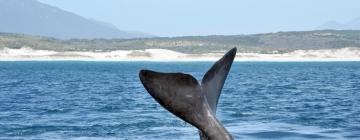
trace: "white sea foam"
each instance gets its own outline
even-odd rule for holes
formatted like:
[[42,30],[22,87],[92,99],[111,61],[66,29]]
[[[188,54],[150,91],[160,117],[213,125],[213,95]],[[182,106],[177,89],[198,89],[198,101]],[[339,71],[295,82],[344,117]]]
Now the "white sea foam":
[[[224,53],[191,54],[187,54],[163,49],[130,50],[121,50],[106,52],[83,52],[79,51],[65,52],[60,52],[44,50],[36,50],[26,47],[18,49],[14,49],[4,48],[0,50],[0,60],[5,61],[28,60],[73,60],[96,61],[214,61],[220,58]],[[235,60],[238,61],[360,61],[360,48],[342,48],[340,49],[309,50],[297,50],[292,52],[279,54],[270,54],[248,53],[244,53],[238,52]]]

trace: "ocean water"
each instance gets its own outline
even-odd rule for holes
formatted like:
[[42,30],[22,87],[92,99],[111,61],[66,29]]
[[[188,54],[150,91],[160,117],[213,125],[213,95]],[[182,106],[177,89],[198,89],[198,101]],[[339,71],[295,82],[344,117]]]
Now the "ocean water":
[[[214,62],[75,62],[70,61],[40,62],[29,62],[0,62],[0,139],[111,139],[130,140],[134,139],[155,140],[180,139],[186,140],[199,139],[196,129],[174,116],[159,105],[145,90],[139,82],[138,73],[139,69],[149,69],[166,72],[183,72],[192,74],[199,80]],[[360,62],[239,62],[235,62],[224,86],[218,107],[217,116],[225,126],[236,139],[360,139]]]

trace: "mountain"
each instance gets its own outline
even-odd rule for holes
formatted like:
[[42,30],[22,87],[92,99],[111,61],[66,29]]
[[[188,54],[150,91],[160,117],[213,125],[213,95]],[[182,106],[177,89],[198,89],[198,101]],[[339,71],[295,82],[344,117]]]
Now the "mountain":
[[52,37],[60,39],[65,39],[78,38],[82,39],[105,38],[135,38],[154,37],[147,34],[141,33],[137,33],[122,31],[118,29],[113,25],[103,22],[91,19],[88,19],[80,16],[40,2],[36,0],[0,0],[0,32],[4,32],[13,33],[35,35]]
[[360,17],[355,19],[354,19],[347,23],[348,28],[353,29],[355,29],[360,30]]
[[356,18],[346,23],[342,23],[335,21],[330,21],[318,27],[318,29],[325,29],[342,30],[360,30],[360,17],[358,18]]

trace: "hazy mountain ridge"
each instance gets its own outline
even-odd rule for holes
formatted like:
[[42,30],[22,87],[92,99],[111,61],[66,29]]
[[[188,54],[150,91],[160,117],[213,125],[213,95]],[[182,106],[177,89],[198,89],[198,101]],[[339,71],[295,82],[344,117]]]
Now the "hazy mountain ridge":
[[359,17],[357,18],[356,18],[350,21],[345,23],[341,23],[337,21],[330,21],[318,27],[318,29],[326,29],[343,30],[360,30],[360,17]]
[[94,39],[90,40],[84,39],[60,40],[51,38],[14,34],[10,34],[4,33],[0,34],[0,48],[9,48],[18,49],[24,47],[31,48],[36,50],[67,51],[82,51],[105,52],[120,50],[134,50],[157,49],[165,49],[184,53],[193,54],[206,53],[223,52],[237,46],[239,52],[250,53],[285,53],[297,50],[311,50],[328,49],[353,48],[360,48],[360,30],[345,30],[341,31],[333,30],[320,30],[318,31],[284,32],[275,33],[248,35],[214,36],[199,36],[177,37],[168,38],[168,37],[141,39]]
[[79,16],[70,12],[65,11],[55,7],[41,3],[36,0],[0,0],[0,32],[4,32],[24,34],[34,35],[45,36],[53,37],[61,39],[82,38],[92,39],[93,38],[128,38],[151,37],[150,35],[146,34],[137,34],[119,30],[114,26],[108,23],[105,23],[100,21],[96,21]]

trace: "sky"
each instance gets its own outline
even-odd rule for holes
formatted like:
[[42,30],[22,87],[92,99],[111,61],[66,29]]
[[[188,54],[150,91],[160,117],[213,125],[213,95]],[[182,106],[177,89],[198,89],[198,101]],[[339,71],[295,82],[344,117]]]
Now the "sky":
[[131,31],[138,31],[153,34],[159,36],[185,36],[208,35],[226,35],[263,33],[285,31],[293,31],[312,30],[329,21],[348,22],[353,19],[360,17],[360,0],[39,0],[39,1],[82,16],[110,23],[122,30]]

